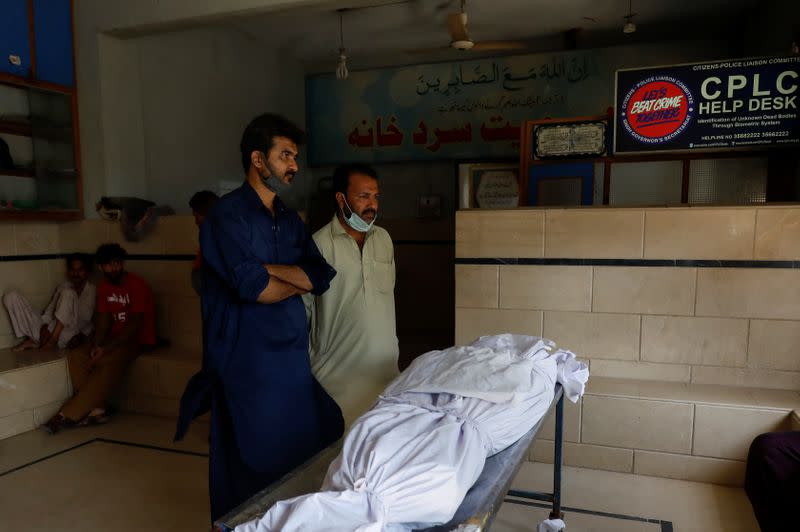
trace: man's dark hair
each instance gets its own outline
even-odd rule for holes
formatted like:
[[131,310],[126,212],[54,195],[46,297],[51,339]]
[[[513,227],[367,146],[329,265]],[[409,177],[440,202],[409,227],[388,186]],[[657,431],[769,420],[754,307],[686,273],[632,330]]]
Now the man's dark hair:
[[101,265],[108,264],[115,260],[124,261],[127,255],[126,251],[119,244],[113,243],[107,243],[98,247],[95,257],[97,264]]
[[378,175],[374,168],[364,164],[354,163],[340,166],[335,169],[333,176],[333,191],[334,197],[337,192],[342,192],[346,197],[350,176],[354,174],[361,174],[369,176],[377,181],[378,179]]
[[194,194],[189,201],[189,205],[193,212],[195,212],[205,217],[219,198],[214,192],[207,190],[202,190]]
[[72,253],[66,256],[66,265],[69,269],[73,261],[80,261],[85,270],[91,272],[93,265],[93,258],[90,254],[77,252],[76,253]]
[[299,146],[305,142],[305,132],[283,116],[268,113],[257,116],[249,123],[244,132],[240,143],[241,157],[244,173],[248,172],[251,162],[251,155],[253,151],[260,151],[266,153],[273,147],[274,137],[280,136],[288,138]]

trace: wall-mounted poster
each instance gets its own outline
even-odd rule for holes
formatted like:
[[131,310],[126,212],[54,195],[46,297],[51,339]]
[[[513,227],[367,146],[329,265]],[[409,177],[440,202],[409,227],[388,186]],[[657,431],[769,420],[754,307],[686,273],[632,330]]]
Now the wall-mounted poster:
[[744,59],[616,71],[616,98],[615,153],[637,153],[774,147],[800,145],[800,56],[756,59]]
[[519,206],[519,168],[517,164],[511,163],[480,163],[476,164],[459,164],[459,208],[483,208],[490,209],[513,208]]
[[[675,43],[536,54],[355,71],[345,80],[339,80],[332,74],[319,74],[306,77],[306,115],[308,136],[308,161],[312,167],[359,161],[369,163],[422,160],[500,160],[519,156],[521,126],[524,121],[551,117],[595,116],[614,105],[613,78],[615,70],[630,65],[644,65],[656,60],[667,64],[694,59],[700,53],[696,44]],[[703,49],[715,50],[713,42]]]
[[607,128],[608,120],[599,120],[582,122],[554,123],[538,124],[533,127],[533,155],[535,159],[591,157],[601,157],[607,155]]

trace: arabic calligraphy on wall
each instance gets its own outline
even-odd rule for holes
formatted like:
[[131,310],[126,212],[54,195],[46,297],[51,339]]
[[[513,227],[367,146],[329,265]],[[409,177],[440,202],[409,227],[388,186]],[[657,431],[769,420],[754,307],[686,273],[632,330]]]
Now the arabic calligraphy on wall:
[[[613,103],[613,74],[616,69],[660,57],[644,48],[623,47],[619,48],[518,56],[492,59],[369,70],[353,72],[347,80],[341,81],[329,74],[309,76],[306,81],[306,107],[310,165],[320,166],[345,162],[383,162],[408,160],[516,157],[519,152],[520,126],[524,121],[549,117],[562,117],[603,114]],[[661,56],[674,61],[676,54],[661,52]]]

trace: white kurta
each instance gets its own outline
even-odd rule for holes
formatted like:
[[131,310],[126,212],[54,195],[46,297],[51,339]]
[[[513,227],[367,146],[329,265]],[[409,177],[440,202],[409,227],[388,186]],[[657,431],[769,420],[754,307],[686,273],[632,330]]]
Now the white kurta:
[[395,279],[394,251],[390,235],[382,228],[373,226],[367,234],[362,251],[334,215],[333,220],[314,234],[313,238],[324,258],[338,271],[328,290],[321,296],[306,295],[304,299],[310,322],[310,360],[313,373],[323,387],[341,407],[347,427],[374,404],[382,390],[397,376],[399,350],[396,332],[394,291]]
[[66,281],[59,285],[44,312],[40,314],[34,310],[25,297],[13,290],[4,295],[4,302],[9,314],[14,332],[17,337],[28,337],[38,342],[42,325],[48,325],[48,329],[52,332],[55,327],[56,319],[64,325],[58,341],[58,346],[63,349],[76,334],[81,333],[88,336],[93,331],[93,324],[92,320],[95,308],[96,298],[96,288],[90,281],[86,283],[80,295],[76,293],[71,282]]
[[[552,343],[539,338],[513,335],[483,337],[473,345],[431,352],[421,356],[389,387],[376,405],[356,421],[347,436],[341,453],[331,465],[321,491],[277,503],[262,518],[235,527],[237,532],[310,531],[358,530],[363,531],[392,531],[426,527],[449,521],[482,471],[486,458],[510,446],[537,424],[551,405],[557,380],[567,389],[581,390],[589,375],[585,364],[575,362],[573,353],[561,351],[551,354]],[[458,367],[458,371],[445,371],[448,364]],[[576,400],[579,394],[573,394],[569,399]]]

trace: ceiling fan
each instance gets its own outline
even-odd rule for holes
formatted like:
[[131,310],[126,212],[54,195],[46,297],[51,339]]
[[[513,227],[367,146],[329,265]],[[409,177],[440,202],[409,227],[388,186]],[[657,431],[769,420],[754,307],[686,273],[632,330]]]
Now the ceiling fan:
[[523,41],[485,41],[475,42],[469,37],[468,30],[468,16],[465,9],[466,0],[461,0],[461,8],[460,12],[452,13],[448,14],[447,23],[450,36],[450,45],[441,47],[424,49],[411,50],[407,52],[415,54],[431,52],[449,49],[453,49],[461,51],[477,51],[481,52],[490,51],[499,51],[518,50],[525,49],[528,45]]

